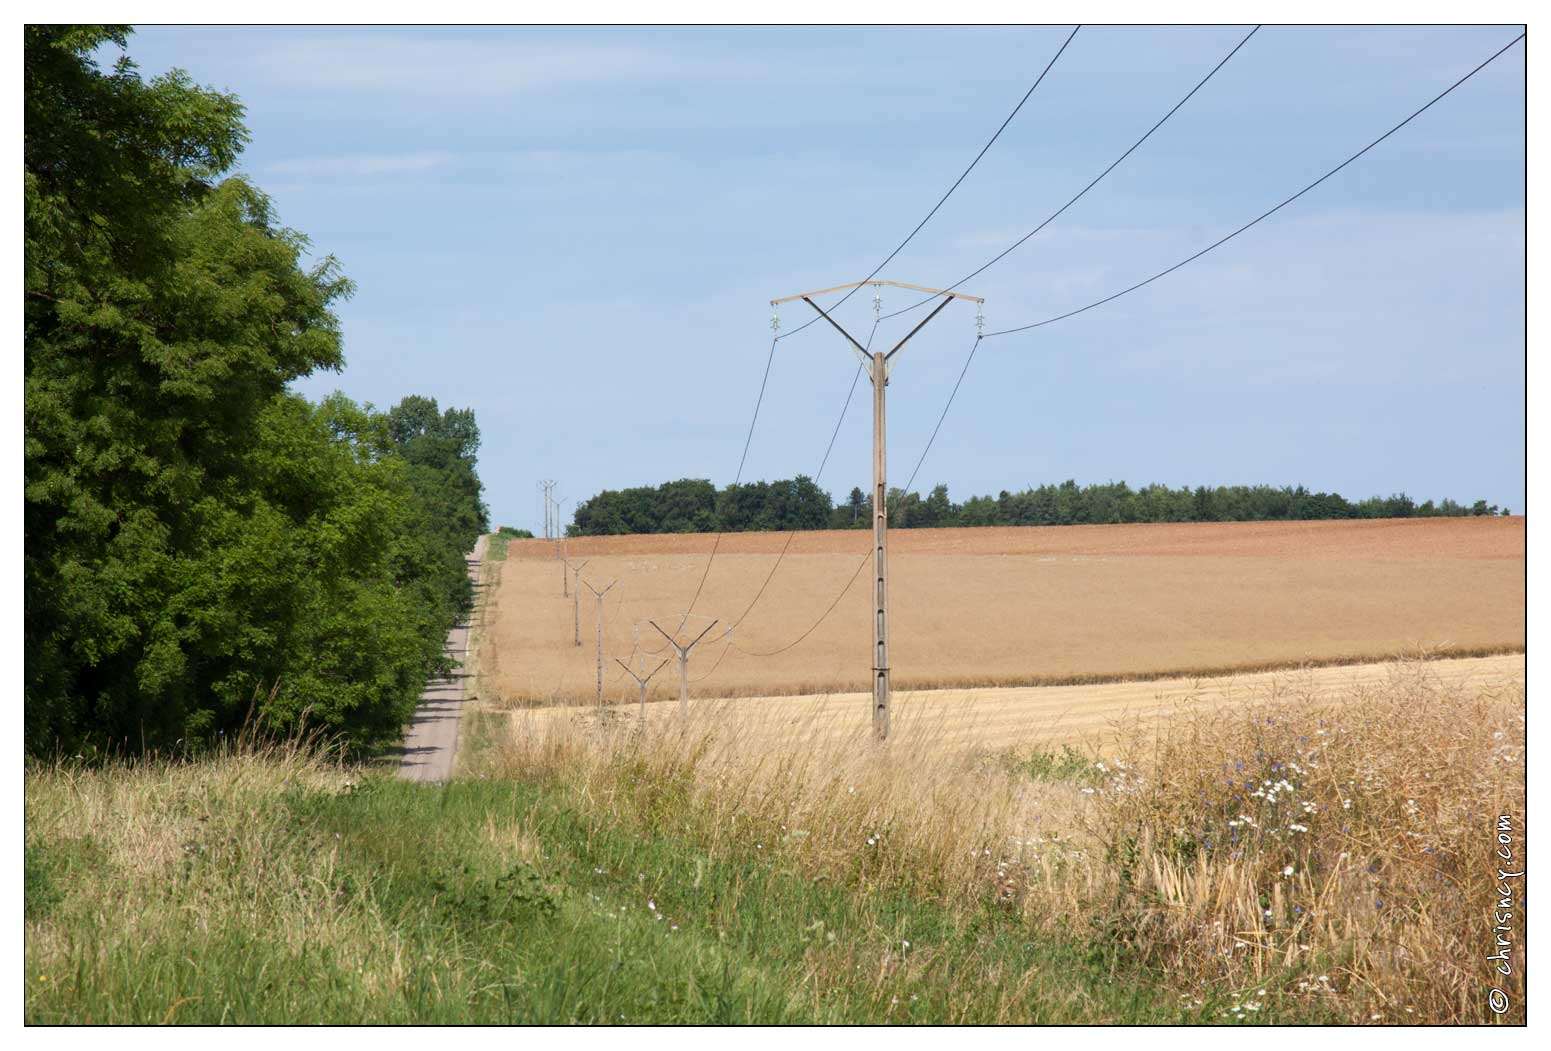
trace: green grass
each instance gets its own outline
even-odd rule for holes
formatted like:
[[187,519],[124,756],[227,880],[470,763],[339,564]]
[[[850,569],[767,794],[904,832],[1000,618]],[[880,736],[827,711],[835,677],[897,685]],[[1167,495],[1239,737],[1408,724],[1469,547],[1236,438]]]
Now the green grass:
[[1037,750],[1025,755],[1014,755],[1007,758],[1011,767],[1036,781],[1058,782],[1067,781],[1082,784],[1092,784],[1096,780],[1094,761],[1069,745],[1063,745],[1060,752]]
[[[259,762],[230,777],[180,766],[76,775],[35,771],[28,779],[26,1022],[427,1022],[1165,1022],[1183,1018],[1159,981],[1131,965],[1111,940],[1056,942],[1031,936],[1018,916],[989,901],[953,910],[909,895],[814,878],[768,858],[761,844],[710,851],[673,833],[672,824],[595,813],[565,787],[480,780],[428,787],[374,776],[353,785],[340,776],[306,776]],[[120,811],[122,832],[106,842],[76,833],[98,808]]]
[[488,536],[485,556],[485,560],[498,562],[506,559],[511,536],[500,533],[495,533]]

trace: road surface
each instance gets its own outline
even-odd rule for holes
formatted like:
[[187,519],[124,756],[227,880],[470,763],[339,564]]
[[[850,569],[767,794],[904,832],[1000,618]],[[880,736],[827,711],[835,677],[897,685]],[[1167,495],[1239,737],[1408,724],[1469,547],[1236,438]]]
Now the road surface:
[[[448,633],[445,650],[455,658],[456,666],[449,678],[430,680],[422,692],[420,703],[406,731],[404,743],[399,750],[399,776],[410,781],[442,782],[450,779],[457,747],[467,679],[465,667],[470,629],[468,623],[459,623]],[[477,582],[488,538],[481,535],[467,561],[470,576]]]

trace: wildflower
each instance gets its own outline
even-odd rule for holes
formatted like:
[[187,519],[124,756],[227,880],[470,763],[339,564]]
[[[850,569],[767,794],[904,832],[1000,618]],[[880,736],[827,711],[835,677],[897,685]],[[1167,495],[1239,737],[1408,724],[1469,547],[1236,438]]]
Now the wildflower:
[[656,907],[654,900],[648,899],[647,905],[650,910],[655,911]]
[[1290,876],[1294,874],[1294,866],[1289,865],[1284,868],[1283,873],[1284,876]]

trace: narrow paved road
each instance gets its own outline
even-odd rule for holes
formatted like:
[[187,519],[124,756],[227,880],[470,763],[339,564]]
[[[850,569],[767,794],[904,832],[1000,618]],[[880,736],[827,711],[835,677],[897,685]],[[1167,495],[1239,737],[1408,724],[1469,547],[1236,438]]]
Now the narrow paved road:
[[[467,679],[465,670],[470,630],[468,624],[458,624],[448,633],[445,650],[455,658],[456,666],[450,677],[431,680],[422,692],[420,703],[406,731],[404,743],[399,750],[399,776],[407,780],[438,782],[450,779],[457,747]],[[481,535],[467,561],[470,577],[477,582],[488,539]]]

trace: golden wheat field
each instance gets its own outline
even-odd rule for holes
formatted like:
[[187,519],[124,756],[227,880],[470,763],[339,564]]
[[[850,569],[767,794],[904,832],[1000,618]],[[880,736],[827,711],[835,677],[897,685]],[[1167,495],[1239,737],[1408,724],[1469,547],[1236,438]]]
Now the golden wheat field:
[[[902,530],[890,534],[892,661],[896,690],[989,687],[1189,676],[1310,664],[1372,661],[1409,653],[1481,655],[1523,650],[1525,519],[1499,518]],[[562,597],[562,567],[549,541],[512,541],[505,561],[487,563],[476,651],[480,699],[489,707],[584,703],[596,699],[598,603],[585,585],[612,586],[602,603],[604,701],[635,701],[638,689],[615,659],[649,672],[672,653],[649,621],[689,639],[717,620],[690,660],[691,694],[700,697],[830,694],[866,689],[870,649],[867,532],[826,531],[794,534],[782,559],[787,534],[724,535],[701,589],[714,535],[577,538],[567,544],[572,567],[583,563],[580,601]],[[649,700],[677,699],[678,682],[671,663],[650,682]]]
[[[1055,751],[1069,746],[1086,753],[1112,751],[1120,739],[1135,740],[1166,721],[1210,718],[1217,710],[1238,716],[1247,704],[1289,699],[1342,707],[1415,678],[1421,666],[1437,689],[1496,699],[1522,695],[1525,685],[1525,656],[1517,654],[1420,662],[1395,661],[1196,678],[1172,678],[1083,685],[895,691],[890,738],[901,748],[923,747],[938,751],[974,754],[1006,749]],[[754,755],[778,754],[824,742],[845,747],[871,734],[871,693],[856,692],[801,696],[692,698],[686,709],[693,733],[735,726],[738,748]],[[638,711],[634,702],[596,707],[560,705],[512,710],[513,732],[521,736],[553,734],[629,719]],[[679,727],[679,704],[649,704],[643,709],[648,726]]]

